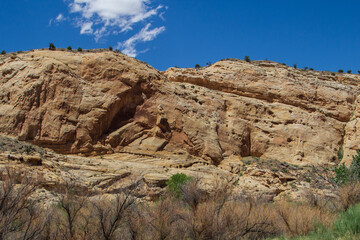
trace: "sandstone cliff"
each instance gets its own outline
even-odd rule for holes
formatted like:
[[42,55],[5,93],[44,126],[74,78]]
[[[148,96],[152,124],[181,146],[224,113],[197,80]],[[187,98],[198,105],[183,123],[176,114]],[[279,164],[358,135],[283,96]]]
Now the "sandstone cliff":
[[0,55],[0,133],[66,154],[92,155],[92,157],[83,157],[76,155],[59,155],[40,149],[33,151],[34,157],[27,156],[28,146],[0,135],[0,162],[20,168],[28,168],[42,176],[45,188],[51,191],[68,179],[74,179],[85,188],[96,191],[114,192],[137,178],[142,187],[139,196],[158,196],[171,175],[180,172],[199,178],[204,189],[209,189],[220,181],[225,181],[239,191],[248,190],[267,194],[271,198],[291,193],[300,196],[300,192],[309,188],[324,188],[325,184],[311,165],[330,165],[337,161],[338,150],[342,147],[344,151],[344,162],[350,162],[360,143],[359,75],[301,70],[268,61],[255,61],[251,63],[234,59],[223,60],[207,67],[196,69],[171,68],[162,73],[142,62],[119,53],[107,51],[94,51],[82,52],[37,50],[24,53]]
[[64,51],[52,51],[43,50],[17,54],[10,54],[0,57],[0,132],[64,153],[99,154],[117,152],[126,152],[150,154],[160,151],[183,154],[187,152],[217,165],[225,158],[233,156],[251,156],[275,159],[300,164],[308,163],[317,164],[337,161],[337,152],[342,145],[345,153],[344,161],[349,162],[359,144],[359,114],[358,101],[360,76],[352,74],[338,74],[327,72],[305,71],[267,61],[256,61],[252,63],[231,59],[221,61],[202,69],[187,69],[171,68],[161,73],[144,63],[121,54],[108,51],[98,51],[79,53]]

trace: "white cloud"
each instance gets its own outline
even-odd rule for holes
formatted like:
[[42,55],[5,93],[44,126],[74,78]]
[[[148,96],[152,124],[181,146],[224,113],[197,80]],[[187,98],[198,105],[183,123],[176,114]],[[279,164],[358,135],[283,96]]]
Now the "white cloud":
[[92,21],[94,30],[92,33],[94,34],[96,39],[98,39],[105,35],[107,35],[109,31],[112,31],[117,28],[119,33],[133,29],[133,25],[142,21],[149,19],[150,17],[158,15],[159,11],[164,6],[150,7],[151,0],[72,0],[69,5],[71,13],[80,15],[80,18],[77,18],[77,24],[82,30],[85,24],[86,26]]
[[148,30],[151,26],[151,24],[149,23],[136,34],[127,40],[123,42],[119,42],[117,46],[123,53],[131,57],[136,57],[138,54],[138,52],[135,48],[136,44],[143,42],[151,41],[157,37],[157,35],[158,35],[164,31],[165,31],[165,27],[164,26],[155,28]]
[[81,27],[80,34],[92,34],[93,32],[92,25],[94,24],[91,22],[86,22],[82,24]]
[[149,23],[153,17],[158,17],[164,21],[163,13],[167,10],[167,6],[158,5],[153,3],[154,0],[64,0],[67,4],[69,8],[69,16],[64,16],[63,14],[59,14],[55,19],[50,20],[49,25],[67,20],[72,22],[75,26],[80,28],[80,34],[85,34],[93,36],[96,41],[108,35],[116,35],[128,33],[140,27],[142,25],[143,27],[140,31],[127,40],[118,43],[118,48],[121,48],[124,53],[130,56],[135,56],[144,51],[137,51],[135,47],[138,43],[150,41],[154,39],[165,30],[165,26],[155,27],[150,30],[151,24]]
[[55,19],[56,22],[61,22],[65,20],[65,16],[64,18],[63,14],[60,13]]
[[53,24],[51,23],[59,23],[65,21],[66,19],[62,13],[60,13],[55,19],[51,18],[49,22],[49,26]]

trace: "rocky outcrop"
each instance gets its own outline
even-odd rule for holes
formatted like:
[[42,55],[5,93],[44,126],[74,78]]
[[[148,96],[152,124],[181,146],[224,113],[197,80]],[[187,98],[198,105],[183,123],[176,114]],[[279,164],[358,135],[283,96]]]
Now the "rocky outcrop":
[[[250,63],[244,61],[231,59],[221,61],[205,68],[197,69],[187,69],[171,68],[164,73],[170,81],[186,83],[201,86],[214,93],[213,102],[222,102],[222,111],[217,111],[219,118],[212,122],[217,124],[219,142],[225,154],[241,154],[283,160],[300,164],[301,162],[316,164],[333,162],[337,160],[337,152],[345,141],[344,148],[346,154],[350,148],[357,148],[347,143],[347,139],[357,133],[350,133],[349,128],[354,129],[358,118],[353,119],[359,88],[360,79],[357,75],[299,70],[276,63],[265,61],[261,61]],[[344,156],[346,162],[352,153]],[[356,137],[349,141],[354,143]],[[209,106],[215,106],[211,102]]]
[[146,64],[119,53],[107,51],[94,51],[78,53],[67,51],[52,51],[42,50],[18,54],[9,54],[0,57],[0,132],[64,153],[102,154],[118,152],[150,156],[160,152],[197,157],[219,167],[224,159],[250,156],[280,160],[301,165],[330,163],[337,161],[337,152],[343,145],[345,162],[349,162],[358,145],[358,101],[360,76],[354,75],[300,70],[267,61],[248,62],[233,59],[223,60],[205,68],[193,69],[171,68],[161,73]]
[[19,140],[30,141],[39,145],[50,147],[60,152],[73,153],[98,151],[102,150],[106,152],[112,150],[104,146],[94,149],[95,145],[104,138],[107,134],[117,130],[129,122],[135,113],[137,107],[153,94],[152,84],[163,79],[159,72],[145,64],[133,59],[111,52],[80,53],[53,51],[35,51],[24,54],[8,55],[0,59],[0,82],[2,90],[0,94],[0,132],[7,134],[18,136]]

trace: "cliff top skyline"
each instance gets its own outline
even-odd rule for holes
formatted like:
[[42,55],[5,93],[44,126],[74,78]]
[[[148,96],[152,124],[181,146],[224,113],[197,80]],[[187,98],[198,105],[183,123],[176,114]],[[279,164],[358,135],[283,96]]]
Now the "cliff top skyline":
[[308,67],[317,70],[326,70],[335,71],[339,69],[350,70],[355,74],[359,69],[359,47],[360,33],[358,23],[360,19],[358,14],[359,2],[351,0],[341,2],[335,1],[285,1],[281,0],[271,1],[210,1],[200,0],[196,1],[142,0],[66,0],[44,1],[16,0],[12,1],[0,1],[0,51],[9,52],[47,47],[51,41],[58,47],[66,48],[71,45],[74,49],[107,48],[111,46],[126,54],[147,62],[159,70],[165,70],[171,66],[192,67],[196,64],[203,66],[209,62],[213,63],[224,58],[242,58],[246,55],[255,60],[270,60],[291,65],[296,64],[300,68]]

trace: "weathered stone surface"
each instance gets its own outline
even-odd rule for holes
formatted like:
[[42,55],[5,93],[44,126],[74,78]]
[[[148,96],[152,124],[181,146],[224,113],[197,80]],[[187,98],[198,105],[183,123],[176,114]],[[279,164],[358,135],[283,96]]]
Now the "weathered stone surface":
[[[222,157],[233,154],[244,156],[248,155],[282,160],[299,164],[321,164],[336,161],[338,151],[344,142],[345,160],[353,155],[358,145],[357,116],[353,114],[357,104],[356,100],[359,93],[360,76],[349,74],[341,74],[299,70],[276,63],[264,61],[249,63],[239,60],[223,60],[208,67],[197,69],[188,69],[170,68],[164,73],[170,81],[186,83],[187,90],[191,84],[204,87],[202,91],[197,91],[197,101],[205,104],[208,109],[215,109],[216,116],[208,114],[206,118],[209,124],[217,124],[217,138],[222,150]],[[214,94],[211,100],[204,101],[204,95]],[[213,149],[217,149],[216,144],[212,144]],[[198,117],[198,121],[207,122]]]
[[[0,58],[0,83],[2,91],[0,93],[0,132],[17,136],[22,140],[31,141],[37,144],[50,147],[60,152],[74,153],[83,152],[92,152],[94,145],[108,134],[120,128],[133,117],[137,106],[141,105],[152,93],[152,84],[163,79],[159,72],[145,64],[123,55],[107,51],[103,52],[90,52],[82,54],[70,52],[50,51],[35,51],[22,54],[18,54],[13,57],[8,56]],[[110,138],[112,143],[117,141],[114,137]]]
[[[253,195],[272,200],[279,200],[293,196],[296,200],[302,191],[311,189],[321,192],[330,184],[316,174],[322,169],[317,169],[315,174],[310,172],[312,168],[293,165],[275,160],[252,157],[243,158],[239,156],[225,157],[217,167],[203,159],[184,152],[172,153],[164,150],[154,153],[141,150],[137,153],[118,153],[94,156],[62,155],[32,145],[33,151],[29,154],[23,154],[22,149],[30,144],[0,135],[0,142],[5,143],[0,146],[0,181],[4,180],[2,173],[14,168],[27,174],[21,175],[36,179],[43,188],[41,198],[51,202],[56,200],[56,195],[65,191],[67,186],[75,184],[75,190],[82,194],[113,194],[126,189],[133,189],[136,196],[145,200],[157,200],[166,190],[166,181],[173,175],[177,173],[183,173],[195,179],[200,189],[210,192],[225,188],[231,189],[237,194],[243,194],[244,191]],[[41,165],[28,164],[28,159],[42,160]],[[13,151],[16,146],[17,152]],[[13,156],[9,160],[8,156]]]
[[140,156],[153,156],[159,153],[184,154],[220,167],[223,159],[251,156],[284,161],[300,165],[313,164],[326,164],[337,160],[337,152],[343,144],[345,162],[349,162],[359,143],[359,116],[358,99],[360,77],[353,74],[340,74],[327,72],[305,71],[266,61],[245,62],[240,60],[223,60],[205,68],[195,69],[170,68],[162,74],[144,63],[121,54],[108,51],[98,51],[78,53],[66,51],[52,51],[42,50],[19,54],[0,56],[0,132],[64,153],[105,154],[116,152],[136,153]]
[[30,165],[34,166],[38,166],[42,165],[42,158],[39,156],[28,156],[27,155],[23,156],[23,158],[24,162]]

